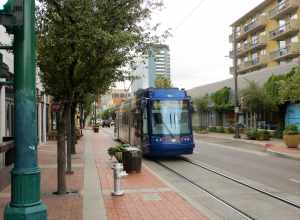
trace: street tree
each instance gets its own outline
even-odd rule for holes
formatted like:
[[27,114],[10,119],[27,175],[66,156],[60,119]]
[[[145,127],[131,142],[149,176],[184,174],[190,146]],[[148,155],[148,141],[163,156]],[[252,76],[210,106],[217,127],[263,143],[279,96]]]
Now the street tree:
[[280,86],[279,93],[280,101],[282,104],[287,103],[296,103],[300,101],[300,63],[297,67],[297,68],[291,70],[291,71],[286,79],[280,82]]
[[66,1],[56,0],[39,0],[40,4],[37,15],[38,45],[38,64],[41,70],[41,78],[47,94],[53,96],[55,100],[61,104],[59,128],[58,133],[58,183],[57,188],[58,194],[62,194],[66,193],[65,169],[65,143],[64,136],[66,129],[66,122],[70,121],[71,105],[83,96],[88,92],[94,94],[103,94],[110,86],[114,82],[124,77],[124,72],[120,70],[133,59],[135,55],[143,50],[144,46],[152,40],[151,33],[147,27],[147,21],[151,16],[152,10],[161,6],[161,2],[156,0],[151,1],[133,0],[114,1],[106,0],[70,0]]
[[275,111],[277,110],[277,106],[271,96],[267,94],[265,89],[257,84],[255,81],[249,81],[247,87],[240,92],[241,96],[242,104],[242,109],[247,112],[251,112],[256,113],[256,116],[261,116],[261,117],[266,114],[264,113]]
[[155,80],[155,87],[158,88],[171,88],[172,86],[171,80],[168,77],[164,76],[157,76]]

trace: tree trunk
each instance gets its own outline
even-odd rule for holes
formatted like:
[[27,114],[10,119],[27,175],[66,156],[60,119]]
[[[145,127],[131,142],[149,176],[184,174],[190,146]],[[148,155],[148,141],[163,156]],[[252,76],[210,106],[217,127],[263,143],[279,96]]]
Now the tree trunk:
[[60,113],[56,114],[58,115],[57,121],[58,121],[57,143],[57,194],[66,194],[66,178],[65,174],[66,168],[66,161],[65,142],[65,130],[66,116],[67,116],[65,107],[63,107]]
[[67,118],[66,123],[67,121],[66,129],[67,127],[67,174],[72,174],[72,160],[71,155],[72,155],[71,151],[72,143],[71,120],[72,122],[71,115],[71,103],[67,103],[66,106]]
[[83,134],[82,133],[82,129],[84,129],[84,122],[85,124],[84,117],[84,113],[83,104],[80,104],[80,131],[82,136]]
[[71,113],[71,152],[72,154],[76,154],[76,144],[75,146],[77,138],[75,127],[76,115],[76,106],[75,102],[72,106]]

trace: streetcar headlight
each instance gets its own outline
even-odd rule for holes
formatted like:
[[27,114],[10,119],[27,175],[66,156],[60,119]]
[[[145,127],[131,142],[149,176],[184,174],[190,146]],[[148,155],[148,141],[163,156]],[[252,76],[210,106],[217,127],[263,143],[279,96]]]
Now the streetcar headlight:
[[189,136],[183,136],[185,137],[181,137],[181,142],[191,142],[192,140],[193,139]]

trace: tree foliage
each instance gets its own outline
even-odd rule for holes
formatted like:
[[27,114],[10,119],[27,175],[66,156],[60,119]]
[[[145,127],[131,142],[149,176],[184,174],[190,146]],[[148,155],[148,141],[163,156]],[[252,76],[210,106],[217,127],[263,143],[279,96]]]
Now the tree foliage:
[[155,87],[158,88],[171,88],[172,86],[171,80],[165,76],[161,75],[163,76],[157,76],[155,80]]
[[294,103],[299,102],[300,100],[300,64],[299,64],[296,69],[293,69],[285,80],[280,82],[280,89],[279,94],[280,102],[283,103],[289,102]]
[[265,91],[265,89],[264,89],[258,85],[257,84],[256,82],[252,81],[250,81],[247,88],[246,88],[241,91],[242,107],[245,110],[251,112],[261,113],[265,111],[273,111],[277,109],[276,103],[274,101]]
[[[103,94],[107,91],[113,82],[124,79],[126,73],[123,69],[133,58],[137,53],[141,52],[150,40],[152,40],[150,32],[146,25],[151,16],[152,11],[157,7],[161,6],[161,2],[156,0],[124,0],[120,1],[102,0],[39,0],[39,6],[37,12],[38,54],[38,65],[41,70],[41,80],[47,94],[53,96],[55,100],[62,104],[60,129],[58,133],[58,162],[58,176],[65,175],[65,157],[64,159],[65,143],[64,138],[66,122],[72,117],[68,117],[72,105],[80,100],[87,94],[94,94],[98,95]],[[58,177],[58,193],[62,194],[66,192],[65,186],[60,186],[65,184],[65,177]]]
[[231,101],[230,93],[231,89],[229,87],[225,87],[211,94],[211,99],[214,105],[214,109],[217,111],[224,111],[229,110],[233,108],[233,105]]
[[209,96],[207,95],[204,96],[199,98],[194,99],[194,101],[193,101],[196,108],[198,112],[204,112],[208,111],[209,100]]
[[270,97],[276,106],[277,105],[284,104],[285,101],[282,101],[282,96],[281,98],[282,91],[281,91],[282,89],[285,90],[282,86],[283,86],[283,82],[284,83],[292,77],[295,73],[295,69],[292,69],[289,73],[282,75],[272,75],[267,81],[264,85],[263,87],[266,93],[266,95]]

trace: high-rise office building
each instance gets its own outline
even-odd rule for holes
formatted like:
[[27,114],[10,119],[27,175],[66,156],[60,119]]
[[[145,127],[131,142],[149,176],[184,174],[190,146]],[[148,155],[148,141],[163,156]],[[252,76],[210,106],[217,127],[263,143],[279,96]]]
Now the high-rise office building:
[[161,44],[151,44],[148,49],[147,52],[140,57],[137,58],[133,67],[133,76],[137,78],[132,82],[132,92],[136,92],[139,89],[143,89],[151,87],[155,87],[155,81],[158,76],[163,76],[170,79],[170,57],[169,46]]

